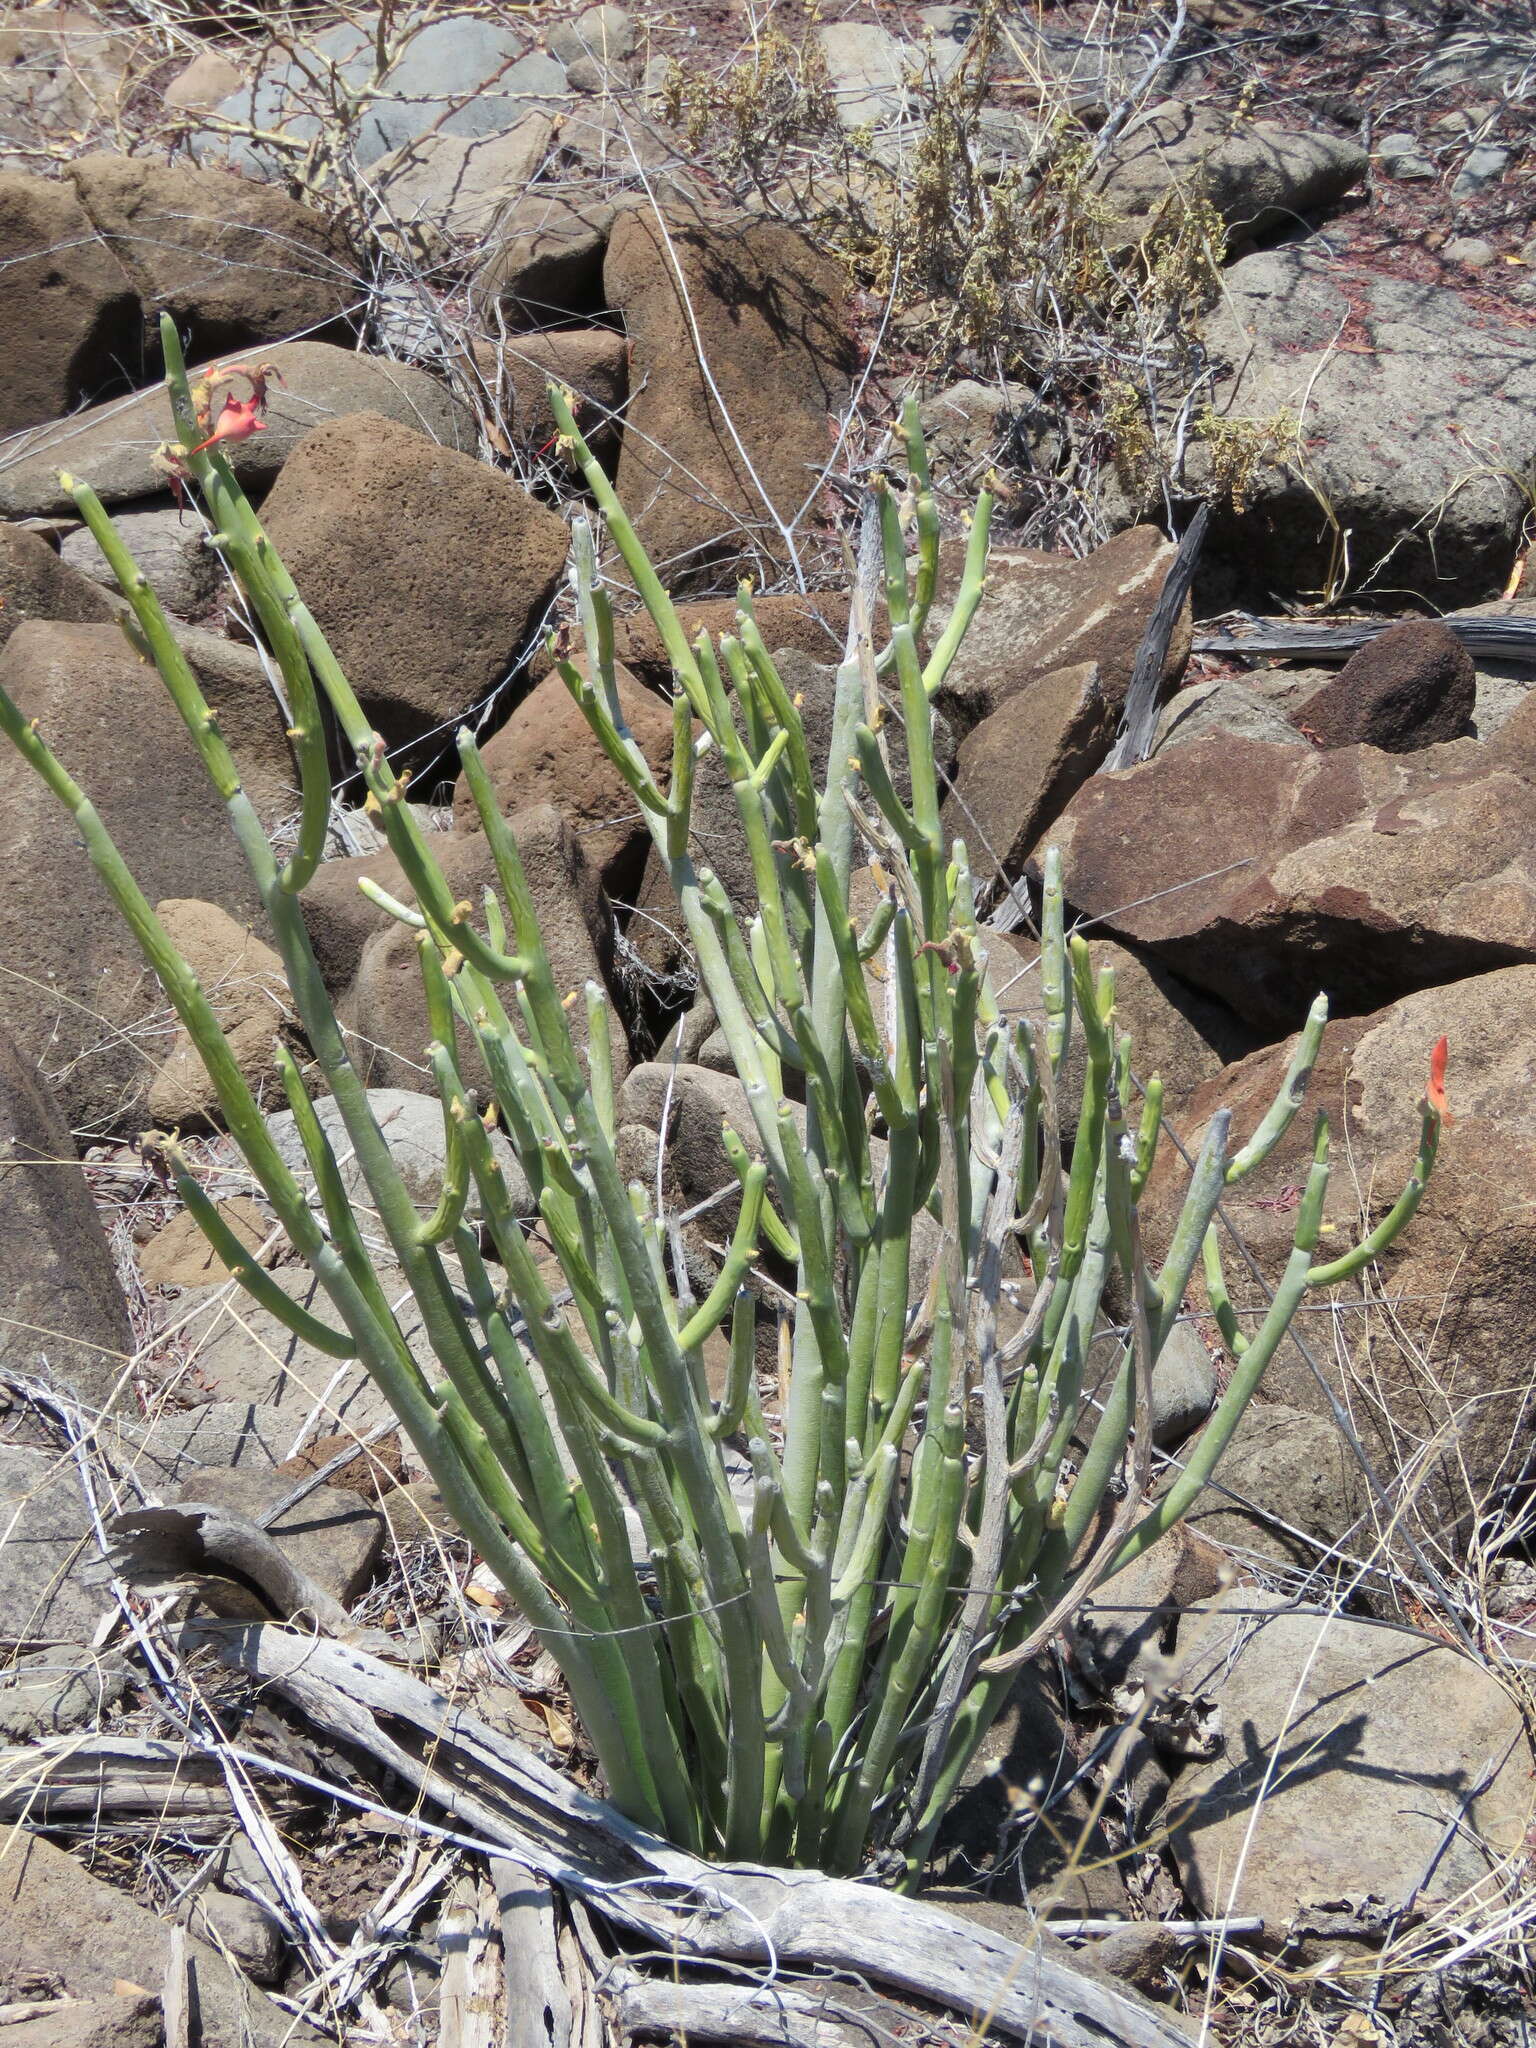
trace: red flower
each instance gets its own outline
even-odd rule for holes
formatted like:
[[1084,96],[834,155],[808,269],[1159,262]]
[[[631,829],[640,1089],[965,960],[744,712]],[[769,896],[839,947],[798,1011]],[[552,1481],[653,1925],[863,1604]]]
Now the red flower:
[[232,397],[225,400],[212,431],[204,441],[187,451],[190,455],[201,452],[216,443],[241,440],[256,432],[265,430],[265,423],[258,417],[265,394],[254,394],[244,401]]
[[1445,1077],[1448,1053],[1448,1039],[1443,1034],[1432,1049],[1426,1099],[1429,1108],[1447,1125],[1455,1120],[1448,1111],[1445,1090]]

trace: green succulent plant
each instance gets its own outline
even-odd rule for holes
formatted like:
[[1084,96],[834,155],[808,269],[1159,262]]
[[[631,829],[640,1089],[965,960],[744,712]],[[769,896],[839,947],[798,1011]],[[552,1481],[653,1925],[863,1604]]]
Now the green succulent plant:
[[[278,858],[162,609],[88,486],[70,486],[213,780],[257,881],[314,1065],[277,1056],[320,1206],[285,1164],[202,989],[167,937],[90,803],[32,722],[0,694],[0,726],[61,800],[208,1068],[229,1131],[330,1308],[323,1318],[291,1301],[224,1225],[173,1137],[161,1140],[182,1197],[219,1255],[260,1304],[323,1353],[362,1361],[389,1399],[462,1529],[555,1657],[617,1805],[691,1851],[857,1872],[875,1855],[915,1884],[947,1804],[1021,1667],[1083,1599],[1176,1523],[1203,1487],[1306,1291],[1364,1265],[1409,1219],[1433,1162],[1441,1111],[1427,1099],[1417,1171],[1388,1219],[1349,1255],[1315,1264],[1329,1156],[1321,1118],[1288,1266],[1267,1314],[1245,1340],[1225,1300],[1213,1219],[1220,1194],[1265,1159],[1297,1112],[1327,1014],[1315,1005],[1278,1098],[1249,1142],[1234,1150],[1225,1113],[1212,1119],[1164,1259],[1148,1270],[1137,1211],[1161,1136],[1161,1085],[1137,1091],[1112,985],[1066,928],[1059,862],[1043,864],[1040,1032],[999,1012],[965,846],[942,829],[931,706],[981,598],[990,503],[977,504],[959,596],[931,637],[940,532],[914,409],[905,418],[907,490],[874,484],[866,524],[889,635],[877,650],[869,579],[856,581],[824,775],[743,592],[734,634],[690,641],[559,391],[551,404],[613,545],[664,641],[676,680],[670,777],[659,779],[625,727],[592,525],[574,520],[571,571],[586,660],[560,672],[646,817],[749,1107],[721,1142],[740,1191],[733,1234],[704,1300],[696,1300],[651,1197],[621,1171],[609,996],[594,984],[579,992],[585,1045],[551,971],[518,851],[469,732],[457,748],[500,878],[479,907],[453,899],[375,731],[258,521],[190,388],[170,321],[163,323],[178,471],[196,492],[282,679],[303,790],[297,844]],[[448,1163],[440,1202],[423,1218],[401,1182],[324,987],[300,906],[323,853],[331,798],[326,715],[353,757],[416,903],[370,894],[417,934]],[[1148,1508],[1151,1376],[1200,1259],[1234,1367],[1216,1411],[1174,1487]],[[435,1377],[412,1357],[350,1205],[310,1087],[328,1089],[431,1346]],[[700,857],[690,826],[695,766],[712,749],[730,775],[757,901],[747,915]],[[1111,1302],[1127,1303],[1107,1399],[1091,1401],[1084,1371]],[[534,1215],[519,1214],[488,1137],[494,1113],[532,1190]],[[759,1338],[776,1333],[786,1394],[781,1409],[760,1392]],[[472,1101],[455,1048],[465,1038],[481,1056],[490,1096]],[[878,901],[862,931],[849,913],[856,869],[869,867]],[[1074,1117],[1058,1115],[1074,1033],[1085,1047]],[[720,1332],[730,1355],[723,1395],[712,1396],[702,1354]],[[565,1286],[553,1294],[532,1231],[552,1245]],[[901,726],[908,795],[900,795],[888,737]],[[751,1478],[732,1490],[731,1446]]]

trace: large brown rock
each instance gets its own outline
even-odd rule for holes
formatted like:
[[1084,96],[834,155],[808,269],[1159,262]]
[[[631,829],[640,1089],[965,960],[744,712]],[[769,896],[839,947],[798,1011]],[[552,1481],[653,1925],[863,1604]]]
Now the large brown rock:
[[263,522],[375,726],[393,747],[453,725],[493,691],[525,656],[566,558],[565,522],[508,479],[382,415],[360,412],[317,429],[294,451],[264,507]]
[[[0,914],[0,943],[11,972],[0,989],[0,1017],[23,1053],[43,1065],[72,1127],[137,1130],[143,1119],[143,1095],[169,1041],[171,1017],[132,937],[90,864],[72,817],[8,744],[0,754],[0,855],[10,879]],[[259,895],[196,749],[155,670],[131,650],[116,627],[24,622],[0,654],[0,683],[87,791],[148,900],[194,896],[217,903],[241,923],[265,924]],[[210,697],[260,810],[269,816],[282,781],[292,775],[282,720],[260,667],[247,653],[244,679],[231,673]]]
[[[1163,1082],[1170,1111],[1254,1048],[1254,1035],[1227,1007],[1181,982],[1153,958],[1091,934],[1087,938],[1095,978],[1108,969],[1115,975],[1115,1027],[1132,1039],[1132,1072],[1143,1086],[1155,1075]],[[1021,934],[989,932],[985,936],[990,977],[1004,1019],[1025,1019],[1038,1035],[1045,1027],[1039,944]],[[1074,1021],[1065,1079],[1058,1087],[1058,1108],[1065,1137],[1074,1134],[1085,1074],[1081,1027]]]
[[628,388],[628,347],[624,336],[611,329],[594,326],[563,328],[473,345],[473,360],[508,440],[534,458],[547,455],[557,428],[546,390],[551,381],[573,394],[575,420],[593,453],[606,462],[618,449],[622,430],[622,412]]
[[[611,894],[627,896],[637,880],[650,834],[632,789],[608,759],[560,676],[551,672],[520,703],[505,726],[481,750],[503,813],[512,813],[536,804],[553,803],[582,843],[586,859]],[[639,685],[624,667],[615,666],[620,709],[630,733],[664,786],[669,775],[672,743],[671,704]],[[480,814],[462,776],[454,796],[455,825],[462,833],[481,830]]]
[[139,301],[131,280],[102,241],[69,186],[21,173],[0,171],[0,264],[6,284],[0,299],[0,358],[6,365],[0,396],[0,435],[67,413],[118,383],[139,364],[141,338]]
[[[242,1077],[257,1096],[281,1096],[276,1046],[295,1031],[293,1007],[280,957],[275,950],[217,906],[203,901],[169,901],[156,905],[157,915],[208,997]],[[222,1120],[218,1099],[195,1042],[183,1026],[150,1086],[147,1103],[150,1115],[161,1127],[199,1127]]]
[[613,201],[590,192],[568,193],[556,185],[530,187],[514,195],[497,218],[486,259],[471,289],[475,312],[486,326],[520,332],[539,329],[552,321],[595,314],[603,305],[603,262],[617,209]]
[[[696,859],[717,874],[743,924],[756,914],[758,899],[754,871],[735,793],[718,749],[712,749],[697,762],[693,787],[690,830]],[[651,846],[627,935],[635,956],[654,972],[668,973],[688,947],[686,924],[660,852]],[[792,649],[780,649],[777,664],[783,682],[800,710],[811,770],[819,790],[827,777],[837,670]],[[904,799],[910,796],[910,782],[900,725],[893,717],[885,727],[894,786]],[[947,721],[937,719],[933,747],[941,768],[946,768],[954,753]]]
[[97,581],[63,562],[59,553],[42,536],[9,522],[0,521],[0,646],[27,618],[75,623],[109,623],[118,615],[119,607]]
[[[408,905],[416,900],[392,854],[324,863],[302,900],[312,942],[344,1027],[354,1035],[353,1055],[369,1086],[423,1089],[432,1086],[423,1055],[429,1036],[414,934],[361,896],[358,881],[371,878]],[[521,854],[552,969],[561,992],[580,991],[588,979],[603,984],[611,954],[611,930],[597,880],[567,822],[547,802],[517,812],[507,820]],[[433,834],[429,844],[455,897],[479,904],[484,888],[498,886],[494,859],[484,833]],[[478,1086],[484,1077],[460,1030],[465,1079]],[[569,1014],[577,1044],[585,1045],[585,1014],[579,995]],[[623,1029],[614,1028],[614,1054],[621,1072],[628,1068]]]
[[631,391],[617,487],[643,542],[669,588],[727,587],[746,569],[768,582],[789,557],[783,526],[804,531],[832,445],[829,421],[847,398],[857,359],[848,328],[846,284],[839,264],[787,227],[760,221],[726,225],[675,215],[662,229],[647,208],[621,211],[609,242],[602,275],[607,303],[623,314],[631,348]]
[[93,1407],[108,1406],[127,1381],[127,1363],[136,1345],[124,1296],[87,1180],[76,1160],[68,1125],[34,1064],[0,1033],[0,1298],[5,1302],[5,1320],[0,1325],[0,1363],[17,1373],[52,1375]]
[[1298,708],[1294,720],[1317,744],[1328,748],[1358,742],[1401,754],[1469,734],[1477,695],[1477,675],[1471,656],[1458,636],[1434,620],[1422,620],[1392,626],[1357,651],[1332,681]]
[[[1140,643],[1177,550],[1155,527],[1137,526],[1119,534],[1081,559],[1026,550],[993,553],[989,558],[981,603],[937,698],[962,731],[970,728],[1016,693],[1052,673],[1089,661],[1097,664],[1104,704],[1118,720]],[[1160,681],[1165,693],[1174,687],[1190,652],[1190,610],[1187,602],[1176,623]],[[959,585],[959,555],[946,552],[939,590],[947,602]]]
[[1109,935],[1154,953],[1180,976],[1220,997],[1266,1036],[1298,1025],[1320,989],[1338,1012],[1363,1012],[1419,987],[1536,957],[1536,849],[1529,830],[1536,766],[1519,713],[1495,742],[1458,741],[1403,756],[1357,745],[1324,752],[1215,735],[1168,751],[1131,770],[1097,775],[1080,791],[1048,835],[1062,850],[1067,900]]
[[[478,435],[471,413],[437,378],[411,364],[355,352],[320,341],[299,341],[262,349],[262,359],[280,371],[283,383],[272,386],[265,430],[231,445],[230,460],[243,487],[257,497],[268,488],[295,447],[322,422],[365,410],[399,420],[449,447],[473,452]],[[166,479],[151,464],[155,449],[172,434],[169,404],[161,385],[67,418],[50,418],[0,453],[0,517],[75,513],[73,500],[57,481],[61,465],[90,484],[108,505],[160,494]],[[204,378],[215,365],[204,363],[193,374]]]
[[[1264,1166],[1226,1192],[1225,1211],[1265,1279],[1273,1285],[1289,1253],[1297,1193],[1306,1177],[1315,1109],[1329,1114],[1334,1167],[1327,1199],[1322,1257],[1344,1251],[1401,1193],[1415,1155],[1431,1047],[1443,1032],[1449,1039],[1448,1095],[1455,1120],[1442,1134],[1439,1159],[1418,1212],[1380,1262],[1376,1283],[1344,1282],[1326,1342],[1310,1323],[1299,1332],[1384,1473],[1407,1472],[1422,1489],[1415,1511],[1421,1526],[1466,1526],[1474,1512],[1493,1511],[1524,1481],[1536,1436],[1529,1367],[1529,1331],[1536,1323],[1536,1104],[1530,1078],[1536,1055],[1536,966],[1521,965],[1422,990],[1369,1015],[1328,1025],[1304,1110]],[[1246,1140],[1280,1085],[1294,1042],[1288,1040],[1255,1053],[1198,1091],[1185,1107],[1180,1133],[1193,1149],[1218,1105],[1232,1108],[1234,1141]],[[1319,1416],[1333,1411],[1305,1357],[1288,1341],[1265,1374],[1265,1394]],[[1185,1178],[1171,1157],[1159,1162],[1142,1207],[1150,1241],[1165,1242]],[[1225,1267],[1234,1302],[1244,1312],[1261,1304],[1261,1290],[1229,1247]]]
[[295,335],[344,343],[351,338],[348,310],[360,299],[359,259],[338,226],[274,188],[220,170],[94,153],[71,164],[69,174],[87,216],[131,280],[143,305],[149,359],[158,359],[157,322],[162,311],[173,315],[188,354],[199,357],[281,341]]
[[1115,734],[1115,717],[1105,700],[1096,663],[1086,662],[1051,673],[1015,692],[977,725],[962,744],[942,810],[946,834],[966,840],[972,860],[1016,878],[1026,855],[1107,755]]
[[[769,651],[792,649],[822,663],[836,663],[842,660],[850,606],[846,593],[819,591],[807,593],[770,593],[753,598],[753,613]],[[644,685],[669,697],[675,687],[672,668],[657,628],[647,612],[639,610],[615,621],[615,654]],[[737,631],[737,599],[731,597],[680,602],[677,607],[680,622],[691,643],[702,629],[714,640]]]

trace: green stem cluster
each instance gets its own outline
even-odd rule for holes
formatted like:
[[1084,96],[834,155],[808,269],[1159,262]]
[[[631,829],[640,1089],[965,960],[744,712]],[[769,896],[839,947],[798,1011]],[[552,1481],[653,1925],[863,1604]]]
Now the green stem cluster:
[[[1132,1127],[1129,1041],[1114,1028],[1114,986],[1066,931],[1059,862],[1044,864],[1041,1033],[1003,1020],[990,984],[965,845],[943,833],[931,705],[982,594],[990,503],[981,499],[954,608],[930,641],[939,526],[914,413],[905,418],[909,494],[873,489],[889,640],[877,651],[862,599],[838,675],[825,774],[743,591],[734,634],[690,640],[559,392],[551,393],[559,428],[669,654],[676,685],[671,773],[658,778],[625,724],[591,526],[575,522],[572,577],[587,660],[559,671],[646,817],[749,1105],[750,1127],[724,1136],[742,1190],[734,1235],[703,1303],[675,1284],[668,1220],[620,1169],[607,993],[556,986],[516,845],[469,733],[457,745],[499,878],[481,907],[454,900],[357,699],[216,445],[203,453],[173,328],[162,333],[183,460],[284,682],[303,794],[297,846],[279,862],[161,608],[88,487],[72,485],[250,860],[314,1061],[309,1078],[284,1054],[281,1075],[319,1198],[318,1211],[282,1160],[208,1004],[90,805],[34,727],[0,695],[0,724],[74,815],[86,847],[206,1062],[231,1134],[331,1306],[329,1322],[297,1307],[239,1251],[172,1141],[166,1149],[191,1211],[248,1289],[310,1343],[363,1361],[388,1396],[457,1519],[557,1659],[618,1804],[692,1851],[859,1870],[872,1850],[899,1848],[915,1881],[948,1801],[1023,1662],[1085,1595],[1174,1523],[1200,1491],[1304,1293],[1376,1254],[1410,1215],[1433,1159],[1435,1112],[1410,1191],[1355,1255],[1314,1266],[1328,1162],[1321,1120],[1289,1267],[1263,1325],[1244,1340],[1224,1295],[1213,1221],[1222,1191],[1268,1158],[1297,1111],[1325,1021],[1317,1004],[1274,1108],[1235,1154],[1224,1115],[1213,1121],[1162,1266],[1146,1269],[1137,1209],[1159,1142],[1161,1087],[1151,1084]],[[401,1182],[326,994],[300,910],[330,812],[327,717],[355,759],[416,906],[372,894],[417,932],[448,1161],[441,1200],[422,1218]],[[1199,1259],[1237,1370],[1180,1483],[1143,1517],[1151,1373]],[[433,1375],[413,1359],[357,1227],[309,1088],[328,1089],[431,1344]],[[757,903],[747,916],[697,856],[691,825],[695,767],[716,751],[733,788]],[[476,1048],[571,1300],[558,1307],[459,1069],[460,1040]],[[1107,1398],[1095,1409],[1085,1374],[1108,1298],[1132,1304]],[[759,1334],[785,1296],[783,1412],[759,1392]],[[1056,1109],[1076,1031],[1087,1055],[1074,1136],[1064,1154]],[[720,1333],[730,1358],[723,1395],[711,1397],[703,1350]],[[728,1484],[729,1440],[745,1447],[751,1486]],[[862,932],[852,913],[861,887],[876,903]],[[890,735],[901,730],[905,797]],[[463,1221],[473,1186],[484,1223]]]

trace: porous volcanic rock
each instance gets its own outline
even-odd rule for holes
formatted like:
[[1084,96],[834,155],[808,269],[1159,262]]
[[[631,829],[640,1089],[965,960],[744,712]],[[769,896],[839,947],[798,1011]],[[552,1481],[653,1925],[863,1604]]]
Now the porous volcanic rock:
[[472,303],[480,320],[491,330],[503,325],[510,331],[537,330],[557,321],[596,314],[603,306],[603,264],[618,205],[596,193],[569,194],[554,186],[526,188],[509,200],[498,215],[490,238],[489,251],[472,285]]
[[[767,649],[774,654],[789,648],[823,664],[841,661],[848,624],[849,602],[846,593],[818,591],[807,593],[769,593],[753,598],[753,613]],[[673,672],[658,630],[647,612],[639,610],[615,621],[615,655],[644,685],[669,697],[674,687]],[[703,630],[714,639],[737,632],[737,601],[734,596],[681,602],[676,607],[683,630],[690,642]]]
[[1298,709],[1295,721],[1315,743],[1328,748],[1359,742],[1401,754],[1469,733],[1477,695],[1477,675],[1471,656],[1458,636],[1437,622],[1428,619],[1394,625],[1359,649],[1331,682]]
[[[168,495],[114,506],[112,521],[136,566],[169,614],[186,620],[206,615],[225,577],[217,552],[204,545],[205,529],[197,518]],[[120,596],[116,578],[89,528],[83,526],[65,538],[58,555],[69,569],[93,580],[114,598]],[[107,616],[119,608],[109,602]]]
[[141,354],[140,305],[132,281],[95,230],[69,186],[18,172],[0,172],[0,260],[6,283],[0,303],[0,358],[6,365],[0,392],[0,435],[66,414],[123,381],[124,371],[137,368]]
[[158,360],[158,318],[163,311],[173,315],[188,355],[200,358],[284,340],[293,335],[345,344],[352,337],[348,314],[363,292],[359,259],[336,224],[277,190],[219,170],[169,165],[146,158],[93,154],[73,162],[68,173],[87,216],[134,285],[144,310],[147,358]]
[[[1021,550],[993,553],[988,562],[982,597],[966,637],[935,699],[965,732],[1016,693],[1049,674],[1090,661],[1097,665],[1102,696],[1109,712],[1118,719],[1143,634],[1177,550],[1155,527],[1139,526],[1118,534],[1083,558]],[[1186,603],[1176,624],[1164,664],[1161,688],[1172,690],[1190,652],[1190,610]],[[941,567],[940,598],[948,603],[959,586],[959,556],[946,549]]]
[[1102,180],[1104,197],[1121,217],[1124,232],[1139,238],[1154,223],[1165,200],[1176,191],[1206,200],[1217,210],[1238,247],[1295,224],[1298,217],[1335,201],[1364,177],[1369,165],[1368,153],[1353,142],[1318,131],[1289,130],[1271,122],[1239,120],[1191,101],[1169,99],[1134,116],[1111,151]]
[[[1155,959],[1089,933],[1088,941],[1094,977],[1108,969],[1114,973],[1116,1025],[1131,1038],[1133,1071],[1143,1084],[1155,1075],[1162,1079],[1170,1113],[1232,1062],[1253,1051],[1255,1036],[1226,1006],[1182,982]],[[1018,933],[986,932],[988,969],[1003,1018],[1023,1018],[1038,1035],[1045,1027],[1039,944]],[[1074,1027],[1064,1076],[1058,1086],[1058,1108],[1065,1138],[1074,1135],[1082,1090],[1085,1060],[1081,1030]],[[878,956],[869,965],[873,974],[882,972]]]
[[[191,967],[213,1009],[240,1072],[257,1097],[279,1091],[276,1047],[294,1029],[292,1005],[280,956],[271,947],[218,906],[198,900],[158,903],[156,911],[172,942]],[[195,1127],[222,1122],[217,1094],[190,1033],[182,1025],[149,1090],[146,1107],[162,1128]]]
[[[353,1055],[371,1087],[427,1088],[424,1054],[429,1035],[414,934],[359,894],[358,881],[369,877],[408,905],[416,899],[392,853],[324,863],[301,900],[316,952],[344,1027],[357,1035]],[[596,876],[568,823],[552,805],[542,802],[514,813],[507,822],[521,854],[552,970],[562,994],[581,990],[589,979],[603,986],[612,946],[611,926]],[[428,845],[456,899],[479,903],[485,886],[497,887],[496,865],[484,832],[431,834]],[[461,1027],[458,1046],[468,1084],[483,1085],[483,1072]],[[586,1043],[585,1011],[579,996],[568,1015],[578,1047]],[[628,1065],[623,1029],[614,1027],[614,1058],[621,1074]]]
[[492,691],[525,655],[566,558],[566,524],[510,480],[383,415],[360,412],[318,428],[293,451],[263,510],[266,529],[327,637],[369,717],[392,746],[407,743],[457,721]]
[[[412,365],[311,340],[264,348],[261,359],[275,367],[283,381],[270,390],[265,430],[231,445],[230,458],[239,482],[255,497],[268,488],[295,447],[321,423],[352,413],[373,412],[401,421],[449,447],[474,452],[478,433],[468,409],[434,376]],[[150,460],[158,446],[173,434],[167,393],[159,386],[64,419],[52,419],[19,438],[0,455],[0,514],[8,518],[75,512],[74,501],[57,481],[61,463],[89,484],[108,506],[161,493],[165,480]],[[194,379],[204,378],[221,365],[204,363],[193,371]]]
[[732,582],[742,570],[776,571],[788,558],[782,527],[804,518],[832,447],[830,424],[847,397],[857,360],[848,325],[846,286],[840,267],[791,228],[760,220],[728,225],[674,216],[663,233],[647,208],[623,209],[614,224],[602,272],[607,303],[622,313],[631,348],[631,398],[618,477],[618,491],[665,583],[686,590]]
[[547,396],[551,381],[574,394],[576,423],[594,454],[607,461],[618,448],[622,431],[622,411],[628,387],[628,349],[625,337],[606,327],[569,327],[510,337],[497,344],[475,343],[473,353],[475,365],[511,439],[531,455],[546,453],[557,428]]
[[551,113],[535,108],[505,132],[479,137],[431,131],[404,144],[378,165],[373,178],[379,198],[376,226],[382,234],[398,229],[430,259],[440,260],[457,240],[479,244],[511,191],[531,185],[550,147],[556,127]]
[[1084,662],[1050,673],[1014,692],[973,729],[961,746],[942,810],[946,832],[966,840],[973,861],[998,862],[1004,875],[1015,878],[1026,855],[1108,753],[1115,734],[1114,715],[1105,700],[1096,663]]

